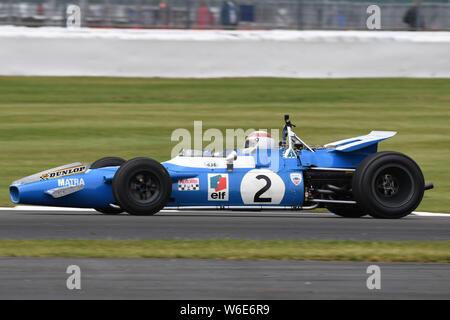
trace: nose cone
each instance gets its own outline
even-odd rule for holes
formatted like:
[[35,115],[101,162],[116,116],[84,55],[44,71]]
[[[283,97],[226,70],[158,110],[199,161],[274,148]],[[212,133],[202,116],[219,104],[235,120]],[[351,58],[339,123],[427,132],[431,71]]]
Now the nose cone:
[[20,195],[19,188],[16,186],[10,186],[9,190],[10,192],[10,196],[13,203],[18,204],[20,201]]
[[92,208],[108,208],[110,204],[116,202],[112,193],[112,188],[111,181],[114,174],[118,167],[112,167],[108,168],[102,168],[94,169],[85,173],[71,175],[58,178],[49,179],[34,181],[13,182],[9,187],[9,191],[11,200],[14,204],[20,204],[67,207]]

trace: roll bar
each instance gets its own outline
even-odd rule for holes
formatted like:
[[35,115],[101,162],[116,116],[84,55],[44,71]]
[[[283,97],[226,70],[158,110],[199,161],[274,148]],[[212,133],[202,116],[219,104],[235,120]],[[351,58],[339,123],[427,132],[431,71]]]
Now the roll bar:
[[288,113],[284,115],[285,125],[283,129],[283,139],[284,143],[288,138],[288,146],[285,153],[284,152],[285,157],[290,157],[291,151],[293,152],[292,141],[295,140],[301,144],[311,152],[315,152],[312,148],[296,135],[292,130],[293,127],[297,127],[295,125],[291,123]]

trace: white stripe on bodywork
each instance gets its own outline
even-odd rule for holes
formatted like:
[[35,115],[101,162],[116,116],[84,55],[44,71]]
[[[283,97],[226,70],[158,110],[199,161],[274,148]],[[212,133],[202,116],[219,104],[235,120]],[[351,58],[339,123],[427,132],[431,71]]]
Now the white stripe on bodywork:
[[[170,160],[163,163],[193,168],[226,169],[227,165],[226,158],[218,157],[198,157],[180,156],[176,156]],[[234,168],[255,168],[255,161],[253,156],[238,156],[236,160],[233,163]]]
[[322,167],[310,167],[309,170],[316,170],[333,171],[354,171],[357,169],[351,168],[338,168]]
[[70,186],[57,188],[51,189],[44,192],[50,195],[54,198],[60,198],[76,192],[82,190],[84,187],[85,186],[81,184],[81,185]]

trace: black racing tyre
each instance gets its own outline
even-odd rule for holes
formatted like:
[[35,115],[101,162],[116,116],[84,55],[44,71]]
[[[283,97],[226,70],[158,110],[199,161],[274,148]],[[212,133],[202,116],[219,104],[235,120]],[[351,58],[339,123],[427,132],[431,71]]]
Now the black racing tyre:
[[[96,169],[111,166],[120,166],[127,161],[123,159],[118,157],[105,157],[95,161],[90,167],[92,169]],[[119,214],[123,212],[124,211],[120,208],[108,207],[110,208],[93,208],[97,211],[106,215],[115,215]]]
[[397,152],[387,151],[373,154],[364,159],[358,166],[353,177],[352,186],[353,192],[355,199],[362,209],[375,218],[396,219],[401,218],[409,214],[418,207],[423,197],[424,191],[424,178],[420,168],[412,159],[405,155]]
[[327,205],[326,208],[331,212],[342,217],[349,218],[358,218],[367,215],[367,211],[366,213],[360,206],[354,205],[342,205],[336,204],[338,205]]
[[160,211],[168,203],[172,190],[172,185],[170,177],[166,169],[158,162],[152,159],[146,158],[135,158],[128,161],[119,168],[114,177],[112,184],[113,194],[118,204],[127,212],[132,215],[152,215]]
[[106,208],[94,208],[96,211],[106,215],[117,215],[123,212],[123,209],[119,208],[110,207]]
[[91,164],[90,168],[93,169],[101,168],[111,166],[120,166],[127,161],[123,159],[118,157],[105,157],[95,161],[95,162]]

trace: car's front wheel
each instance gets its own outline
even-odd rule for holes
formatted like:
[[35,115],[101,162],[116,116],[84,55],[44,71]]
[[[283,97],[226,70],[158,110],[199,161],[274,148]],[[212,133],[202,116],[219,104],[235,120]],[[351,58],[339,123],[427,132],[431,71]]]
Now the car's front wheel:
[[424,177],[419,167],[412,159],[405,155],[397,152],[386,151],[373,154],[369,156],[361,162],[357,168],[353,177],[352,186],[354,197],[358,204],[373,217],[377,218],[394,219],[401,218],[411,213],[421,202],[424,192]]
[[152,215],[160,211],[167,203],[170,197],[172,189],[172,185],[170,177],[166,169],[158,162],[152,159],[146,158],[135,158],[128,161],[119,168],[114,177],[112,184],[113,194],[118,204],[127,212],[132,215]]

